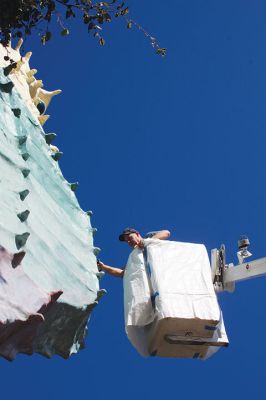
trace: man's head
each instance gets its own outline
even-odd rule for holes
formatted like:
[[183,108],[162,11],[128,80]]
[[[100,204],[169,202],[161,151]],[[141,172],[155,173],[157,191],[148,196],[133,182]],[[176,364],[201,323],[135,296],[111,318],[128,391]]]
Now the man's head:
[[138,231],[133,228],[127,228],[123,230],[123,231],[119,236],[119,240],[127,242],[129,246],[134,248],[137,247],[141,247],[143,239]]

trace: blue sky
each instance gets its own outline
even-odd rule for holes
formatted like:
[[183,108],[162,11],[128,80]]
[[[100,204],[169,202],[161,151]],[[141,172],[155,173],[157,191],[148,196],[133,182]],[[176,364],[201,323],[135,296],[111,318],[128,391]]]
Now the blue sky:
[[[68,38],[61,38],[59,33],[43,48],[36,39],[27,40],[25,51],[33,50],[31,66],[38,69],[38,78],[44,80],[46,90],[61,88],[64,92],[53,101],[48,111],[51,117],[45,127],[45,132],[56,132],[58,136],[56,144],[64,154],[60,164],[66,179],[80,183],[77,195],[82,209],[93,209],[92,225],[98,228],[95,244],[102,248],[101,260],[121,268],[126,262],[130,250],[116,239],[124,226],[134,226],[142,232],[164,228],[171,230],[173,240],[206,244],[208,251],[225,242],[228,262],[236,262],[237,239],[245,233],[251,239],[251,250],[255,258],[266,256],[266,184],[265,156],[266,152],[266,4],[263,0],[247,1],[169,0],[163,8],[160,2],[148,0],[144,2],[131,2],[131,15],[169,50],[166,58],[157,57],[146,40],[138,30],[128,31],[119,20],[105,29],[106,46],[101,47],[87,34],[84,26],[77,26]],[[265,277],[239,283],[234,294],[221,294],[219,298],[231,347],[221,350],[209,361],[152,358],[142,359],[126,339],[123,322],[123,292],[121,280],[106,276],[100,283],[109,293],[95,309],[90,322],[86,349],[66,361],[57,357],[47,360],[39,356],[28,357],[19,355],[14,364],[1,360],[1,391],[12,399],[22,395],[30,399],[88,397],[92,399],[114,398],[120,399],[180,397],[204,399],[208,396],[248,399],[252,396],[266,397],[266,389],[264,381],[266,313]]]

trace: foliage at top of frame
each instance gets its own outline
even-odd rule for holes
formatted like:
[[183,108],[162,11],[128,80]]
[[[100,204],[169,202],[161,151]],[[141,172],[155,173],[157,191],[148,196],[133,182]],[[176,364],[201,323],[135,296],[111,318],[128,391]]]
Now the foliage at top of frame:
[[71,33],[67,26],[67,20],[77,18],[87,26],[88,33],[92,33],[101,46],[105,44],[105,40],[102,34],[103,25],[112,21],[116,18],[125,18],[128,30],[133,26],[137,27],[149,40],[156,53],[162,56],[166,55],[166,49],[160,47],[158,41],[147,32],[137,23],[133,20],[129,18],[129,8],[123,1],[115,0],[100,2],[89,0],[0,0],[0,40],[3,45],[7,46],[11,38],[24,38],[32,34],[37,31],[40,36],[42,44],[46,44],[52,37],[52,32],[50,26],[50,22],[56,18],[62,36],[67,36]]

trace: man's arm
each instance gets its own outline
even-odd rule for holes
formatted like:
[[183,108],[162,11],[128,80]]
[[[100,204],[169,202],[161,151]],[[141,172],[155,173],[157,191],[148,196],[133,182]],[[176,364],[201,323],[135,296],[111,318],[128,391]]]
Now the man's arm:
[[124,274],[124,270],[119,268],[116,268],[109,266],[98,260],[97,262],[97,266],[102,270],[113,276],[117,277],[121,277],[122,278]]
[[144,237],[149,238],[164,240],[167,239],[170,237],[170,231],[166,230],[160,230],[162,231],[151,232],[149,233]]

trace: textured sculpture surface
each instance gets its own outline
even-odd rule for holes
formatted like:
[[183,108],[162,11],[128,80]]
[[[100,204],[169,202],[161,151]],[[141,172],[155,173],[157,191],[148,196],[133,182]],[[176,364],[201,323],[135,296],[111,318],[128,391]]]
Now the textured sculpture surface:
[[[95,255],[98,249],[93,247],[92,230],[88,213],[81,210],[74,192],[77,186],[66,181],[62,174],[57,162],[60,156],[57,147],[48,145],[56,135],[45,134],[42,128],[46,116],[39,114],[47,108],[52,96],[60,91],[49,92],[41,89],[42,83],[34,78],[35,70],[30,70],[28,63],[30,52],[22,60],[19,53],[20,41],[16,51],[8,47],[8,54],[18,63],[12,68],[7,68],[11,63],[3,60],[7,50],[0,47],[0,107],[0,274],[0,355],[12,360],[18,352],[30,353],[37,352],[49,357],[56,353],[66,358],[83,346],[87,322],[92,309],[104,291],[99,291],[96,260]],[[41,102],[45,104],[41,107],[37,107]]]

